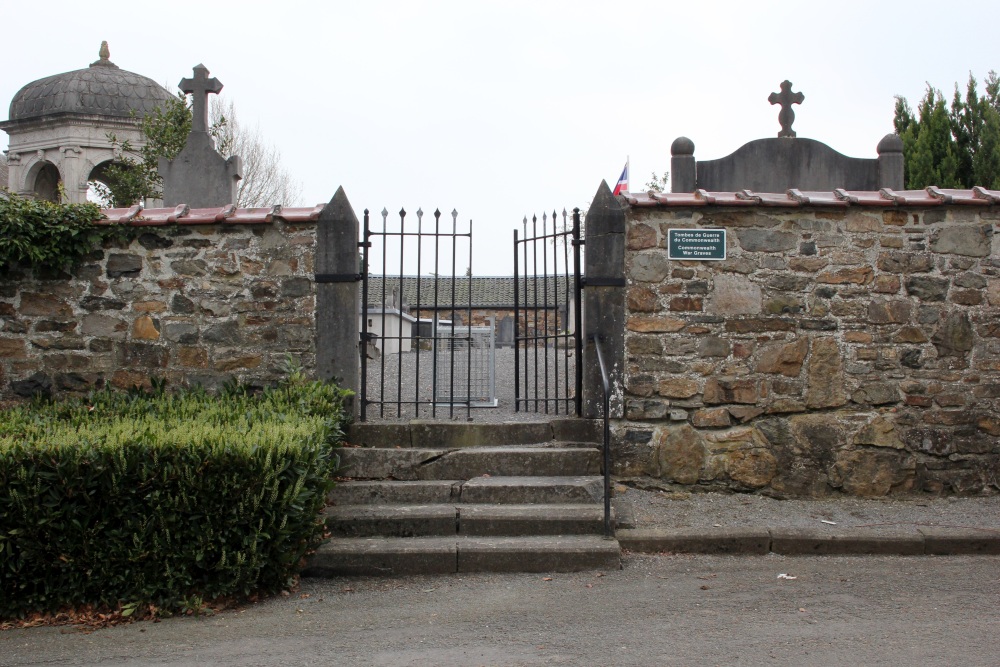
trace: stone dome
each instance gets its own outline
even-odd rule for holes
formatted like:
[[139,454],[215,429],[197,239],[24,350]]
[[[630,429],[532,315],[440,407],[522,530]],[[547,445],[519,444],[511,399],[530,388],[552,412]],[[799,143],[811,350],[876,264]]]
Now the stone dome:
[[109,60],[109,54],[106,41],[101,47],[100,59],[86,68],[46,77],[30,83],[21,88],[10,102],[9,121],[20,121],[65,114],[99,115],[128,118],[133,110],[140,118],[174,97],[171,92],[147,77],[121,69]]

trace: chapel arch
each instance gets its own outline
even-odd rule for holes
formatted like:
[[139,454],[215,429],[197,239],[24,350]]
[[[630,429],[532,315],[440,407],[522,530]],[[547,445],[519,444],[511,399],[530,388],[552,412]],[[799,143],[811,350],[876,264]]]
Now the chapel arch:
[[36,198],[53,202],[58,202],[60,198],[59,194],[62,181],[61,175],[56,165],[48,161],[40,161],[33,166],[28,177],[29,190]]
[[101,186],[108,186],[107,170],[114,162],[114,160],[107,160],[98,164],[91,169],[87,179],[87,201],[104,205],[105,201]]

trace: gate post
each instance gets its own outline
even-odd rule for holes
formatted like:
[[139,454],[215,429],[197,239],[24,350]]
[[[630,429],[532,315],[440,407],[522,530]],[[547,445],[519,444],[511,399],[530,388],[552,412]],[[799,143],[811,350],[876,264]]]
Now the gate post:
[[359,303],[358,285],[359,275],[359,222],[341,186],[318,219],[315,264],[316,300],[316,368],[318,378],[326,381],[336,380],[341,387],[354,392],[353,413],[357,412],[360,371],[360,339],[358,331]]
[[611,381],[611,402],[610,417],[620,418],[623,413],[622,403],[624,371],[625,293],[625,212],[605,181],[602,182],[586,215],[584,295],[584,340],[583,417],[598,418],[603,410],[602,376],[591,337],[596,337],[601,341]]

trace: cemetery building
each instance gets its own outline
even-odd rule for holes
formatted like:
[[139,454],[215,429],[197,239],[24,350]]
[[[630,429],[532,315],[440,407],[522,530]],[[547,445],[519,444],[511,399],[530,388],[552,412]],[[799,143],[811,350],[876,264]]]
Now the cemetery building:
[[107,134],[114,134],[120,142],[127,141],[134,147],[141,147],[145,142],[139,126],[143,117],[174,96],[171,92],[147,77],[122,69],[111,61],[108,45],[105,41],[101,46],[98,59],[87,67],[43,78],[27,84],[19,90],[10,103],[8,120],[0,122],[0,128],[9,135],[8,178],[1,184],[14,193],[55,201],[61,184],[67,201],[78,204],[87,201],[88,182],[102,180],[103,171],[115,158],[114,147]]

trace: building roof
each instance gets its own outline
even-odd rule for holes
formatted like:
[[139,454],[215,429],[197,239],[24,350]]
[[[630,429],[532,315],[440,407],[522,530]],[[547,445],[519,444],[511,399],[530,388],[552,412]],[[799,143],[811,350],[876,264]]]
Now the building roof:
[[105,42],[102,46],[99,59],[88,67],[43,78],[27,84],[16,93],[10,104],[8,122],[29,120],[65,114],[98,115],[126,118],[136,117],[141,118],[174,97],[171,92],[147,77],[121,69],[109,60],[109,54]]
[[987,189],[977,186],[971,189],[944,189],[932,186],[922,190],[896,191],[886,188],[876,191],[848,191],[841,189],[830,191],[800,191],[792,188],[784,193],[764,193],[747,190],[736,192],[711,192],[699,189],[692,193],[662,193],[658,192],[636,193],[625,192],[621,194],[629,205],[637,207],[688,207],[721,206],[793,208],[810,206],[836,208],[855,207],[871,207],[880,208],[906,206],[968,205],[975,206],[988,206],[1000,203],[1000,191]]
[[[449,310],[469,308],[471,288],[471,308],[476,309],[512,309],[514,305],[514,276],[464,277],[403,276],[402,303],[412,309],[431,309],[436,308]],[[553,308],[571,300],[573,287],[572,276],[559,275],[546,277],[520,277],[518,281],[520,306],[527,308]],[[368,307],[379,307],[383,301],[392,302],[394,292],[399,284],[399,277],[370,276],[369,282]],[[418,298],[418,284],[420,293]]]

